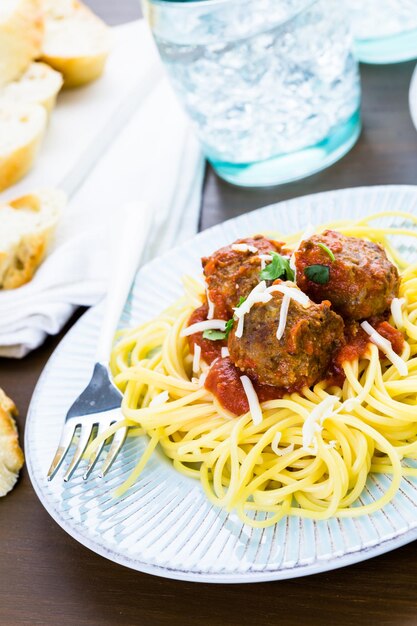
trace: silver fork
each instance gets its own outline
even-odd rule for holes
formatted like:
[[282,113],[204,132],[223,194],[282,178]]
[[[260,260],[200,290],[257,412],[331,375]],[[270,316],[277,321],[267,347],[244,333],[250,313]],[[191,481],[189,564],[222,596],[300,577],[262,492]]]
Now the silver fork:
[[[114,335],[146,242],[151,223],[151,208],[143,203],[136,202],[128,204],[120,215],[123,220],[119,243],[110,278],[105,303],[105,310],[96,352],[95,364],[90,382],[70,407],[67,413],[57,450],[47,474],[47,479],[52,481],[78,434],[78,442],[71,461],[64,475],[64,481],[68,481],[76,469],[90,441],[101,434],[114,423],[123,419],[121,408],[122,395],[112,382],[109,375],[108,362]],[[127,428],[119,428],[113,437],[110,448],[103,462],[99,476],[103,477],[108,471],[116,458],[126,438]],[[104,440],[88,460],[88,466],[82,478],[87,479],[94,467],[104,447]]]

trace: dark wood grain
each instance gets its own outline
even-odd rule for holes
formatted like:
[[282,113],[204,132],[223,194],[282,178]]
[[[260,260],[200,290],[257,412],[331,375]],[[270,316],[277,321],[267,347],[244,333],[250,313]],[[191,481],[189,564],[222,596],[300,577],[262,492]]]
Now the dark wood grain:
[[[15,490],[0,502],[0,626],[29,625],[49,626],[166,625],[268,625],[282,624],[290,626],[319,625],[417,625],[417,543],[413,543],[391,553],[354,566],[319,575],[286,581],[253,585],[220,585],[194,584],[162,579],[131,571],[101,558],[77,543],[58,527],[39,503],[24,470]],[[317,191],[353,186],[391,183],[415,184],[417,175],[417,134],[410,123],[407,100],[409,83],[414,63],[382,67],[362,67],[364,131],[357,145],[344,159],[326,171],[296,183],[264,190],[244,190],[232,187],[218,180],[209,168],[206,176],[201,224],[202,228],[272,202]],[[48,357],[58,342],[59,338],[50,338],[44,346],[22,361],[0,360],[0,384],[16,401],[20,408],[19,427],[23,434],[26,410],[36,381]],[[120,23],[139,15],[139,0],[90,0],[90,4],[110,23]]]

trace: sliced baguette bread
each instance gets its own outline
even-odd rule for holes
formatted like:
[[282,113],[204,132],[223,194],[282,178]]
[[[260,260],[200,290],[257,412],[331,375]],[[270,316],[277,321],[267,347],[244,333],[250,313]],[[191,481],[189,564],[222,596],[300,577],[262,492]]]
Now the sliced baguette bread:
[[43,260],[48,244],[54,232],[61,211],[66,201],[64,192],[50,189],[41,191],[31,195],[24,196],[0,205],[0,289],[11,289],[16,288],[30,281],[35,271]]
[[110,48],[110,31],[103,21],[94,14],[78,0],[43,0],[45,15],[45,33],[42,56],[42,60],[63,74],[65,87],[76,87],[90,82],[98,78],[102,74]]
[[0,101],[0,191],[2,191],[22,178],[32,166],[45,131],[47,120],[47,113],[43,106],[36,104],[23,104],[7,101]]
[[8,398],[2,389],[0,389],[0,497],[6,495],[14,486],[17,480],[19,471],[23,465],[24,461],[23,453],[19,445],[16,424],[14,418],[17,414],[17,410],[12,400]]
[[43,17],[41,0],[0,0],[0,87],[18,78],[32,61],[40,56],[43,36]]
[[43,62],[32,62],[23,75],[18,79],[4,86],[0,91],[0,102],[5,99],[11,101],[19,103],[26,103],[41,104],[50,114],[55,104],[57,95],[61,88],[63,83],[62,75]]

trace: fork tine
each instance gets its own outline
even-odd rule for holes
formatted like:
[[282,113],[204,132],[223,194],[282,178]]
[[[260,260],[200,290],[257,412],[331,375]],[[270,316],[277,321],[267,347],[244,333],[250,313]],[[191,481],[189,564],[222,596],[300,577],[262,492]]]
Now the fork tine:
[[73,473],[77,467],[80,461],[89,441],[92,431],[94,424],[90,423],[91,424],[84,424],[82,425],[78,443],[77,447],[71,462],[64,476],[64,480],[65,482],[69,481]]
[[127,427],[123,427],[118,430],[115,434],[109,451],[103,463],[99,476],[100,478],[104,477],[111,467],[121,449],[126,438],[127,432]]
[[[102,451],[105,444],[105,440],[104,439],[100,445],[97,448],[91,455],[88,461],[88,465],[83,477],[84,480],[87,480],[97,461]],[[110,422],[107,423],[101,422],[98,424],[97,437],[103,433],[109,426]]]
[[64,426],[62,431],[60,440],[54,457],[50,467],[47,474],[47,480],[51,481],[54,477],[66,455],[71,445],[76,430],[77,424],[73,422],[67,422]]

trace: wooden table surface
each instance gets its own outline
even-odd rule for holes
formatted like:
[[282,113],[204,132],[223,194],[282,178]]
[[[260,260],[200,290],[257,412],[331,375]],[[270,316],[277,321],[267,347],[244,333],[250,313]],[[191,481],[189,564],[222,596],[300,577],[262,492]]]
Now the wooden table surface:
[[[336,571],[292,580],[252,585],[210,585],[173,581],[135,572],[106,560],[75,542],[51,519],[36,498],[24,468],[17,488],[0,502],[0,626],[29,625],[51,626],[162,625],[288,625],[406,625],[417,624],[417,541],[380,557]],[[309,193],[338,188],[380,184],[415,184],[417,176],[417,135],[411,123],[408,108],[408,89],[414,62],[390,66],[362,66],[364,130],[358,143],[346,157],[328,170],[299,182],[278,188],[259,190],[240,190],[218,180],[209,168],[206,177],[201,222],[203,228],[269,203]],[[19,427],[23,437],[26,412],[34,386],[47,359],[63,334],[20,361],[0,360],[0,384],[15,400],[20,408]],[[138,0],[89,0],[90,4],[110,23],[116,24],[139,16]]]

